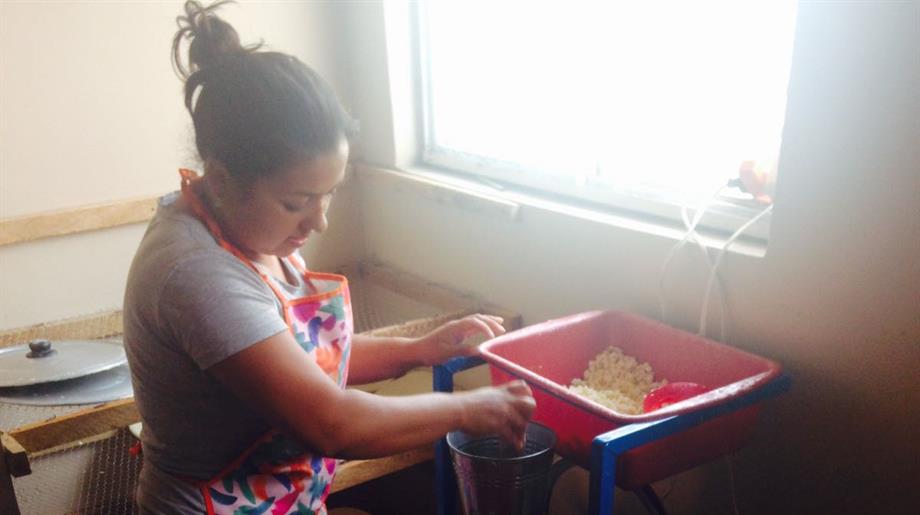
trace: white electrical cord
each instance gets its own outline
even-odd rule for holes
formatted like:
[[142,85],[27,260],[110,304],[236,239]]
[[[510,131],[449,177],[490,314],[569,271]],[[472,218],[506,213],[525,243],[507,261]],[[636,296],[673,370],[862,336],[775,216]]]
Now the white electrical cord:
[[[693,219],[689,220],[688,208],[686,204],[681,207],[681,217],[686,230],[681,240],[670,249],[662,265],[659,275],[658,295],[659,315],[660,320],[665,321],[666,319],[664,292],[666,275],[671,262],[684,245],[691,239],[696,243],[704,257],[710,271],[713,265],[706,246],[698,236],[696,228],[701,221],[705,213],[711,205],[728,185],[722,185],[696,209]],[[722,300],[722,313],[725,314],[724,296],[720,296]],[[724,338],[725,326],[723,315],[722,332],[722,338]]]
[[[695,230],[696,225],[702,220],[702,212],[698,213],[698,218],[694,223],[692,229],[688,221],[687,209],[685,205],[682,209],[682,216],[685,225],[692,234],[690,237],[694,240],[706,261],[707,269],[711,271],[713,267],[713,263],[709,253],[709,250],[698,234]],[[716,286],[719,292],[720,306],[720,326],[719,341],[726,342],[727,334],[727,303],[721,281],[717,278]],[[721,187],[711,199],[712,201],[719,196],[724,187]]]
[[[723,245],[719,251],[714,263],[711,259],[707,248],[696,232],[696,228],[711,205],[729,184],[720,187],[717,191],[696,209],[692,221],[689,217],[687,205],[681,207],[681,215],[684,226],[687,230],[681,240],[670,249],[662,266],[659,276],[658,298],[660,320],[665,321],[664,282],[669,265],[680,249],[691,239],[697,244],[705,259],[710,271],[703,298],[697,334],[705,337],[709,305],[714,285],[718,285],[720,292],[720,341],[725,341],[726,337],[727,302],[724,293],[724,289],[719,281],[718,270],[726,253],[732,244],[751,226],[767,214],[772,211],[772,203],[736,230]],[[729,469],[731,498],[734,515],[739,515],[737,503],[734,473],[731,459],[727,455],[726,459]],[[673,481],[664,497],[668,497],[674,489],[675,485]]]
[[[691,221],[686,204],[681,209],[681,215],[686,231],[681,240],[670,249],[662,266],[659,276],[658,298],[660,320],[665,321],[664,282],[669,265],[680,249],[691,239],[695,242],[705,258],[710,271],[703,298],[697,334],[705,337],[709,305],[714,285],[718,285],[720,292],[720,341],[725,341],[726,337],[727,302],[724,293],[724,289],[719,281],[718,270],[726,253],[732,244],[751,226],[767,214],[772,211],[772,203],[736,230],[722,246],[714,262],[710,258],[708,249],[698,235],[696,229],[710,205],[714,202],[728,185],[722,186],[697,209]],[[734,515],[739,515],[733,467],[730,457],[726,457],[730,478],[730,491]],[[667,498],[674,489],[675,485],[673,481],[664,497]]]
[[[716,280],[718,274],[718,270],[727,251],[734,242],[739,237],[751,226],[771,211],[774,206],[771,204],[735,231],[725,243],[720,250],[711,269],[704,296],[700,317],[698,334],[702,336],[706,336],[706,328],[709,304],[712,288]],[[724,311],[722,317],[724,320]]]
[[732,500],[732,504],[734,515],[739,515],[739,512],[737,504],[736,490],[735,479],[733,469],[733,464],[731,460],[731,455],[726,455],[726,460],[728,467],[730,482],[731,496]]
[[[699,324],[699,329],[698,334],[705,337],[709,303],[713,285],[717,281],[718,270],[728,249],[741,234],[768,213],[772,211],[773,205],[771,204],[736,230],[729,239],[725,242],[716,258],[715,262],[712,266],[704,295]],[[726,456],[729,471],[730,483],[730,489],[732,504],[734,515],[739,515],[737,503],[736,488],[732,462],[730,456]],[[725,302],[724,295],[721,295],[722,299],[722,311],[720,314],[720,320],[722,324],[722,332],[724,336],[725,310]]]

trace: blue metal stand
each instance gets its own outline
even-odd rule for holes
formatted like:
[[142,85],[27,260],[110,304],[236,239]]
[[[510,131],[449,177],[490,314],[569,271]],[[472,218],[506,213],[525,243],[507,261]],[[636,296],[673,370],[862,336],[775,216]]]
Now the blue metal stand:
[[[632,424],[620,427],[598,436],[593,440],[592,447],[589,499],[589,515],[608,515],[613,513],[614,502],[616,461],[618,456],[641,445],[664,438],[696,426],[706,421],[758,403],[787,391],[791,385],[791,377],[784,373],[770,382],[749,393],[712,407],[651,422]],[[456,511],[456,483],[446,441],[442,439],[437,445],[435,459],[438,515],[454,515]],[[484,363],[480,358],[455,358],[434,369],[434,391],[453,392],[453,374]]]
[[647,423],[640,423],[623,426],[598,436],[593,440],[592,449],[589,500],[589,514],[611,514],[614,505],[616,458],[625,452],[650,442],[664,438],[696,426],[706,421],[763,401],[788,390],[792,384],[788,374],[783,374],[771,382],[747,394],[732,399],[720,405]]

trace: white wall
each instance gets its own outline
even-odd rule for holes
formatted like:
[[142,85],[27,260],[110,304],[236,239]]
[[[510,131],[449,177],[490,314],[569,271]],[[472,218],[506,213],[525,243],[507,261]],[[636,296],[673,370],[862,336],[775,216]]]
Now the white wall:
[[[178,188],[177,167],[196,165],[190,119],[183,106],[182,85],[170,66],[170,48],[182,2],[103,2],[0,2],[0,218],[164,193]],[[128,265],[143,232],[144,223],[115,229],[0,247],[0,329],[120,308]],[[316,69],[336,86],[340,83],[330,41],[333,36],[332,4],[325,2],[243,2],[223,7],[220,13],[239,30],[243,43],[264,39],[270,48],[293,53]],[[337,236],[333,230],[329,238],[341,240],[335,247],[334,260],[347,260],[361,241]],[[340,209],[333,215],[340,220],[349,211]],[[344,228],[346,220],[332,224]]]
[[[920,364],[920,81],[920,3],[915,2],[805,2],[801,3],[771,240],[765,258],[730,254],[724,265],[735,345],[782,361],[794,377],[793,392],[772,404],[757,439],[735,459],[740,513],[906,513],[919,503],[920,387],[915,368]],[[482,295],[524,314],[526,324],[594,308],[618,308],[657,316],[656,291],[661,263],[674,240],[525,205],[518,220],[453,207],[370,173],[363,190],[367,250],[376,259]],[[674,513],[730,513],[728,479],[721,461],[680,485],[668,502]],[[668,297],[672,323],[694,329],[705,275],[698,259],[684,258],[669,281]],[[388,124],[380,115],[390,100],[370,87],[386,80],[375,55],[347,81],[376,109],[357,112],[364,125]],[[392,165],[392,156],[369,145],[366,159]]]

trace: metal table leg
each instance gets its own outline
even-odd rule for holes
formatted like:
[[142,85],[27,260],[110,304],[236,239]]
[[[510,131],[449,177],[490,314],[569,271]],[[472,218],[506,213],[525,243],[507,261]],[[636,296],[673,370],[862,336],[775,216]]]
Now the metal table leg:
[[634,492],[650,515],[667,515],[667,511],[658,495],[650,485],[646,485]]

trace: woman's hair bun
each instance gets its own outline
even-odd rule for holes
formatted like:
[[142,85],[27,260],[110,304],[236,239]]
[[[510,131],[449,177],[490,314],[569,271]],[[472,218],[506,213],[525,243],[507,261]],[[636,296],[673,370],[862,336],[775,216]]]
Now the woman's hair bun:
[[[214,159],[222,164],[232,176],[245,180],[270,175],[298,160],[311,159],[324,153],[340,151],[343,138],[350,139],[356,131],[356,125],[331,88],[320,75],[294,56],[273,51],[259,51],[261,44],[243,47],[234,28],[213,13],[227,1],[218,1],[206,7],[196,0],[187,0],[182,15],[177,18],[179,29],[173,41],[173,62],[178,74],[184,81],[185,104],[194,124],[196,148],[202,160]],[[180,59],[180,47],[185,48],[184,40],[190,40],[187,62]]]
[[[184,7],[185,14],[177,18],[178,31],[173,40],[173,64],[180,77],[187,78],[197,70],[202,70],[219,64],[227,58],[237,56],[252,50],[242,47],[238,33],[232,26],[215,15],[214,11],[222,5],[233,2],[233,0],[219,0],[206,7],[196,0],[186,0]],[[180,54],[180,47],[183,39],[191,40],[188,53],[188,65],[184,64]]]

